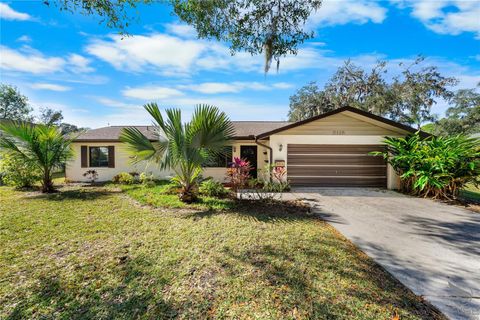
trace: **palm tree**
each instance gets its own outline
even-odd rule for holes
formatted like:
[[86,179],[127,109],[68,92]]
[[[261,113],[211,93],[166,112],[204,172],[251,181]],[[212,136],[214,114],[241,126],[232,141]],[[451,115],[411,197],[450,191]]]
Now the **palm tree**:
[[49,193],[55,191],[52,180],[53,170],[63,164],[72,157],[73,153],[71,147],[71,143],[74,137],[68,137],[62,133],[57,127],[14,121],[0,123],[0,150],[7,152],[18,159],[39,168],[42,174],[42,192]]
[[151,103],[144,106],[148,113],[153,117],[155,132],[157,140],[152,142],[137,129],[133,127],[125,128],[121,135],[120,140],[126,143],[134,157],[132,162],[149,161],[158,163],[161,169],[172,169],[176,175],[172,180],[181,186],[180,199],[185,202],[193,202],[196,198],[199,178],[202,172],[202,166],[216,156],[223,153],[226,145],[230,143],[234,133],[234,128],[227,116],[216,107],[205,105],[197,105],[189,123],[182,123],[181,110],[177,109],[166,109],[166,118],[163,117],[156,103]]

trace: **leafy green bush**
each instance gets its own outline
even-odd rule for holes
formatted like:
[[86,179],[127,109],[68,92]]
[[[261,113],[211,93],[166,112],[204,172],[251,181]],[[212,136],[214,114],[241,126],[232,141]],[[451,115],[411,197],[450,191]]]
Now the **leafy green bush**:
[[139,175],[139,179],[140,183],[145,184],[147,184],[151,182],[154,182],[154,179],[153,174],[144,172],[143,172]]
[[7,153],[3,153],[1,157],[0,164],[0,172],[2,172],[2,180],[4,184],[16,187],[17,188],[25,188],[32,187],[34,184],[42,179],[42,175],[40,169],[33,164],[22,160]]
[[181,187],[178,184],[174,182],[170,182],[162,187],[161,192],[162,194],[173,195],[178,195],[181,190],[180,191]]
[[130,173],[126,172],[120,172],[120,173],[114,176],[112,180],[112,182],[122,184],[128,184],[126,185],[134,184],[135,180],[133,176]]
[[228,192],[221,182],[219,182],[212,179],[209,179],[204,181],[200,184],[199,191],[202,195],[213,197],[222,197],[229,193]]
[[386,158],[396,172],[401,178],[401,189],[406,192],[421,196],[428,197],[449,199],[456,198],[460,189],[470,183],[476,186],[480,185],[480,140],[463,136],[443,137],[430,137],[423,139],[417,134],[401,138],[388,137],[384,140],[388,148],[383,152],[375,152],[376,155],[381,154]]
[[247,180],[247,185],[249,189],[258,189],[263,187],[264,185],[264,181],[258,178],[251,178]]
[[288,181],[272,182],[265,182],[264,187],[263,185],[263,190],[267,192],[285,192],[290,190],[291,188],[289,183]]

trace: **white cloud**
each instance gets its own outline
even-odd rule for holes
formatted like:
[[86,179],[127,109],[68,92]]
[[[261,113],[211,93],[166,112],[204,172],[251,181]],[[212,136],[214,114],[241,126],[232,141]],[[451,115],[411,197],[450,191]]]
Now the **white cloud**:
[[246,89],[257,90],[268,90],[272,88],[267,85],[259,82],[233,82],[229,83],[221,82],[206,82],[204,83],[188,85],[181,85],[177,87],[185,89],[196,92],[208,94],[227,93],[236,93],[242,91]]
[[252,99],[240,97],[204,96],[196,96],[192,95],[183,97],[168,99],[162,102],[161,106],[180,108],[182,111],[182,115],[185,120],[189,120],[195,105],[200,103],[217,106],[220,110],[225,111],[231,120],[280,120],[285,119],[288,111],[288,100],[283,103],[275,103],[260,101],[257,99]]
[[12,49],[5,46],[0,46],[0,69],[17,72],[36,74],[46,74],[60,72],[84,73],[93,71],[94,69],[88,66],[89,60],[77,54],[70,54],[67,58],[59,57],[49,57],[34,49],[28,46],[25,46],[18,50]]
[[78,54],[70,54],[68,57],[68,63],[69,61],[71,71],[75,73],[86,73],[93,72],[95,69],[89,66],[90,62],[90,60]]
[[[178,84],[170,87],[146,85],[147,86],[140,86],[132,89],[130,88],[123,91],[124,96],[134,98],[145,99],[149,100],[155,97],[162,99],[173,96],[178,96],[188,91],[205,94],[237,93],[245,90],[262,91],[277,89],[288,89],[293,87],[293,85],[285,82],[279,82],[271,84],[256,82],[247,82],[237,81],[235,82],[208,82],[188,84]],[[150,98],[145,98],[147,96]]]
[[[152,34],[147,36],[137,35],[121,40],[120,36],[111,36],[103,40],[94,40],[84,49],[89,53],[107,62],[120,71],[140,73],[150,73],[155,72],[163,75],[172,77],[187,76],[200,71],[223,71],[228,73],[235,72],[249,73],[247,72],[263,73],[264,58],[260,55],[256,56],[243,52],[239,52],[232,56],[229,49],[225,45],[213,42],[208,42],[204,40],[188,40],[164,34]],[[299,50],[297,55],[290,55],[281,59],[280,72],[307,69],[317,69],[330,70],[336,68],[344,60],[331,56],[331,52],[321,48],[323,44],[314,43],[305,46]]]
[[71,88],[69,87],[56,84],[48,83],[35,83],[30,86],[34,89],[42,90],[46,90],[62,92],[71,90]]
[[122,94],[126,97],[138,99],[143,100],[151,100],[164,99],[184,95],[181,91],[172,88],[157,86],[145,86],[143,87],[129,88],[122,91]]
[[24,35],[20,37],[15,41],[20,42],[28,43],[32,42],[32,41],[31,37],[27,35]]
[[95,100],[106,106],[111,107],[126,109],[132,110],[141,108],[141,104],[132,104],[126,103],[123,101],[112,99],[105,97],[95,97]]
[[197,33],[195,29],[191,26],[186,24],[174,23],[167,23],[169,24],[165,24],[165,28],[167,32],[167,33],[178,36],[184,38],[195,38],[197,37]]
[[476,37],[480,39],[480,1],[452,0],[439,0],[435,1],[427,0],[391,0],[401,8],[410,8],[412,16],[418,19],[428,28],[437,33],[446,34],[457,35],[464,32],[472,32],[476,34]]
[[311,15],[308,21],[308,25],[314,27],[328,25],[341,25],[350,23],[363,24],[370,22],[377,23],[381,23],[386,17],[387,9],[381,6],[380,2],[361,0],[354,1],[336,0],[325,0],[319,10]]
[[102,40],[96,39],[89,43],[85,49],[88,53],[110,64],[118,70],[129,72],[154,72],[170,76],[183,76],[203,70],[213,70],[228,71],[232,70],[246,72],[252,71],[261,72],[263,64],[263,58],[259,56],[252,57],[249,53],[240,52],[232,56],[228,47],[219,43],[196,39],[185,39],[176,36],[157,33],[147,35],[135,35],[123,39],[119,36],[112,35]]
[[241,84],[229,83],[211,82],[207,82],[207,83],[185,86],[180,86],[183,88],[187,88],[192,91],[209,94],[226,93],[234,93],[238,92],[242,90]]
[[281,89],[290,89],[294,87],[294,85],[289,83],[284,82],[280,82],[278,83],[274,83],[273,86],[274,88]]
[[183,40],[179,38],[163,34],[154,34],[149,36],[137,35],[125,38],[115,35],[110,36],[108,40],[95,40],[86,47],[86,51],[92,55],[109,63],[119,70],[139,72],[143,71],[148,72],[151,66],[166,71],[173,71],[188,72],[194,62],[205,48],[204,44],[198,41],[190,40]]
[[1,19],[10,20],[18,20],[22,21],[31,20],[32,18],[29,14],[16,11],[9,6],[8,4],[4,3],[0,3],[0,17]]
[[58,57],[47,57],[40,53],[35,51],[31,52],[22,52],[14,50],[4,46],[0,46],[0,56],[2,57],[0,60],[0,68],[6,70],[16,71],[37,74],[50,73],[62,70],[65,65],[65,60]]

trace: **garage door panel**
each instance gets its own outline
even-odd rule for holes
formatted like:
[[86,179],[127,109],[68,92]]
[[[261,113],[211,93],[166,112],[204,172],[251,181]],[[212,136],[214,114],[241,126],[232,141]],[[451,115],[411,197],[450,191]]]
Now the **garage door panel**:
[[350,176],[354,175],[361,176],[366,176],[379,175],[383,177],[382,171],[385,172],[385,166],[382,165],[378,166],[369,167],[365,166],[347,166],[343,167],[335,166],[305,166],[301,165],[299,166],[289,166],[288,172],[290,176],[304,175],[321,176],[335,175],[342,176]]
[[324,155],[320,156],[316,155],[294,155],[288,154],[288,162],[290,163],[313,164],[322,164],[326,165],[337,164],[352,164],[352,163],[360,165],[381,165],[385,163],[384,159],[378,156],[364,155],[349,156],[341,155]]
[[348,154],[353,153],[366,154],[371,151],[383,151],[386,146],[380,145],[324,145],[306,144],[296,145],[288,144],[288,153],[302,153],[306,152],[309,153],[340,154],[344,153]]
[[386,173],[387,166],[385,160],[380,156],[373,156],[368,153],[375,151],[384,151],[384,145],[325,145],[303,144],[289,144],[287,147],[287,165],[288,178],[292,185],[297,186],[352,187],[386,187],[387,178]]
[[360,179],[352,179],[351,177],[347,177],[344,179],[337,177],[332,178],[328,178],[306,177],[302,178],[298,177],[300,178],[295,178],[295,182],[294,186],[329,187],[379,187],[386,188],[386,183],[384,178]]

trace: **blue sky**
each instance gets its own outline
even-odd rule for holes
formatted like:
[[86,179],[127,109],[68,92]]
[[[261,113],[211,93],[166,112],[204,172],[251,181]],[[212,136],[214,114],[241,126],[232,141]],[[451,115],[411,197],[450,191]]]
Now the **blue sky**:
[[[444,74],[457,77],[460,81],[458,88],[472,88],[480,79],[480,1],[407,0],[373,1],[324,0],[323,7],[309,19],[307,27],[316,31],[316,37],[302,45],[297,56],[290,56],[281,60],[279,73],[263,74],[263,57],[241,53],[231,57],[227,44],[197,39],[192,29],[179,23],[171,14],[168,6],[157,4],[139,8],[138,20],[128,29],[132,36],[124,39],[100,23],[96,17],[61,12],[53,6],[48,7],[41,1],[0,1],[1,44],[0,51],[1,82],[15,85],[27,96],[33,108],[47,107],[62,110],[67,122],[93,128],[109,125],[136,124],[147,124],[151,121],[141,106],[146,102],[155,101],[161,106],[182,108],[187,120],[196,103],[207,103],[216,105],[228,113],[233,120],[286,120],[288,111],[289,97],[299,88],[311,81],[323,84],[347,58],[368,70],[378,59],[387,60],[393,72],[398,71],[397,63],[411,61],[419,54],[426,56],[428,63],[438,65]],[[435,113],[442,115],[447,105],[440,100],[434,108]]]

